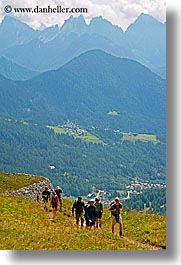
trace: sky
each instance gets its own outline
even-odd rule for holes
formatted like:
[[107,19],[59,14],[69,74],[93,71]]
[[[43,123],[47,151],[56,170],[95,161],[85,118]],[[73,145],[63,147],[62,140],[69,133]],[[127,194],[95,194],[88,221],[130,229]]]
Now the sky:
[[[166,0],[0,0],[0,22],[6,14],[4,11],[4,7],[7,5],[11,5],[13,7],[29,7],[33,8],[37,6],[42,7],[47,7],[49,4],[51,7],[55,7],[60,4],[63,7],[84,7],[88,9],[88,13],[83,15],[88,24],[93,17],[101,16],[106,19],[110,21],[112,24],[120,26],[124,31],[132,23],[133,23],[138,16],[142,13],[150,14],[160,21],[165,23],[166,17]],[[36,29],[40,29],[57,24],[61,26],[64,22],[71,14],[47,14],[23,13],[19,14],[12,12],[9,15],[17,17],[22,21],[28,24],[32,27]],[[73,16],[78,16],[81,14],[77,14]]]

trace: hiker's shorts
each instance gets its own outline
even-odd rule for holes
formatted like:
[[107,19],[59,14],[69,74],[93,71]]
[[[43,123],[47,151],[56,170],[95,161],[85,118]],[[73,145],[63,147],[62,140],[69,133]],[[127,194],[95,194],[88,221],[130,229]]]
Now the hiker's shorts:
[[52,208],[57,209],[58,205],[57,203],[52,203]]
[[80,218],[83,222],[84,219],[83,218],[83,212],[81,213],[76,213],[76,221],[78,224],[79,220]]
[[102,215],[102,212],[96,212],[96,218],[101,219]]
[[121,223],[122,223],[122,219],[121,215],[115,216],[112,215],[112,224]]

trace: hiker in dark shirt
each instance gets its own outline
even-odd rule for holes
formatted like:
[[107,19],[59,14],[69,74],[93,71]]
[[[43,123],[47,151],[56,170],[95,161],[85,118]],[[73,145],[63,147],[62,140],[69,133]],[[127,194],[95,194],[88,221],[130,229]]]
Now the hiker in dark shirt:
[[123,228],[121,213],[122,208],[122,204],[120,202],[118,196],[116,199],[115,197],[115,202],[111,204],[110,208],[108,209],[111,211],[112,219],[112,233],[114,233],[114,227],[116,223],[119,223],[120,233],[119,231],[121,237],[122,235],[122,226]]
[[103,207],[102,203],[101,203],[99,198],[96,198],[95,200],[96,214],[96,228],[98,228],[98,225],[101,229],[101,220],[103,211]]
[[56,193],[58,197],[60,205],[60,211],[62,211],[62,196],[63,192],[61,188],[58,186],[57,186],[55,190]]
[[47,204],[50,199],[50,191],[48,191],[48,187],[45,187],[45,189],[42,193],[42,199],[44,204],[44,208],[47,212],[48,211]]
[[82,203],[82,197],[79,196],[77,200],[78,201],[75,201],[72,207],[72,216],[74,216],[74,211],[75,209],[76,217],[76,224],[78,228],[79,222],[80,219],[81,221],[81,229],[83,226],[84,220],[83,215],[84,217],[84,213],[85,205],[83,201]]
[[94,227],[95,230],[96,215],[96,208],[94,204],[94,199],[92,199],[90,200],[90,204],[86,209],[86,219],[89,220],[89,225],[90,229],[92,227]]

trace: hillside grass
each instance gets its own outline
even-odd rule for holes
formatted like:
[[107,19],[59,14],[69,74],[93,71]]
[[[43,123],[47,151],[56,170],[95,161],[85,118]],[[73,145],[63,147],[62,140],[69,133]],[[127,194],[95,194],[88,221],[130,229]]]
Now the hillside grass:
[[34,183],[38,183],[39,181],[43,181],[44,179],[43,177],[39,177],[30,175],[22,174],[12,174],[4,173],[0,172],[0,193],[8,191],[13,191],[21,188],[25,186],[28,186]]
[[124,135],[123,136],[121,140],[133,141],[133,142],[138,140],[140,141],[147,142],[151,142],[155,143],[155,144],[159,142],[159,139],[158,141],[156,135],[152,134],[138,134],[134,136],[135,135],[129,135],[131,134],[124,132],[120,132]]
[[[124,236],[129,238],[131,240],[127,240],[123,237],[119,237],[118,224],[115,229],[115,235],[112,235],[111,230],[111,222],[110,213],[105,210],[103,218],[102,228],[97,230],[88,230],[84,227],[83,229],[77,228],[75,224],[75,218],[71,216],[71,202],[64,199],[63,203],[64,205],[63,212],[58,212],[54,223],[48,219],[51,217],[51,212],[47,214],[43,209],[43,205],[40,203],[30,201],[20,197],[12,197],[2,196],[0,200],[1,209],[0,214],[0,234],[1,238],[0,245],[0,249],[23,250],[145,250],[152,249],[150,246],[161,247],[165,248],[165,218],[161,216],[145,215],[134,212],[127,213],[127,212],[122,213],[124,225]],[[140,243],[149,243],[151,246],[145,245],[140,245]]]
[[[0,249],[5,250],[157,250],[166,248],[166,217],[162,216],[142,213],[134,211],[122,211],[123,227],[123,237],[119,237],[119,228],[116,224],[114,236],[111,232],[111,217],[110,213],[106,208],[104,211],[102,221],[102,228],[95,230],[87,230],[85,226],[83,229],[75,227],[75,218],[71,214],[72,201],[65,198],[63,200],[63,212],[58,212],[54,223],[50,220],[52,212],[51,211],[47,213],[43,208],[43,203],[28,200],[22,197],[8,195],[2,192],[13,190],[23,186],[19,184],[22,176],[22,183],[28,183],[30,184],[39,178],[27,176],[28,175],[16,175],[16,178],[10,174],[1,173],[1,182],[4,186],[1,189],[0,204]],[[6,181],[11,184],[6,185]]]
[[92,134],[88,133],[87,135],[77,136],[75,137],[81,139],[88,142],[96,143],[101,144],[99,143],[104,144],[104,142],[99,139],[99,138]]

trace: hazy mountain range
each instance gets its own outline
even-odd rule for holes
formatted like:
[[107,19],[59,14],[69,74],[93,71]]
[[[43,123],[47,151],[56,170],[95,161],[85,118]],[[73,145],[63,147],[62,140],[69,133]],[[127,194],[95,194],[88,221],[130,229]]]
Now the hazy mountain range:
[[[85,126],[98,126],[103,128],[108,127],[143,132],[165,132],[165,81],[161,78],[139,63],[132,60],[118,58],[108,54],[100,50],[92,50],[77,57],[57,70],[46,72],[28,81],[16,82],[11,81],[1,76],[0,79],[0,112],[18,119],[23,119],[51,124],[58,124],[69,119]],[[115,115],[109,115],[112,111]]]
[[[0,55],[24,68],[34,71],[42,72],[57,69],[75,57],[89,50],[98,49],[102,50],[117,57],[133,59],[149,67],[150,69],[165,78],[166,54],[166,24],[162,24],[150,15],[142,14],[131,24],[125,32],[119,27],[111,24],[110,22],[100,17],[93,18],[89,24],[86,24],[83,15],[77,18],[71,17],[60,27],[56,25],[41,31],[33,29],[24,23],[10,16],[6,16],[0,25]],[[1,68],[0,73],[3,74]]]

